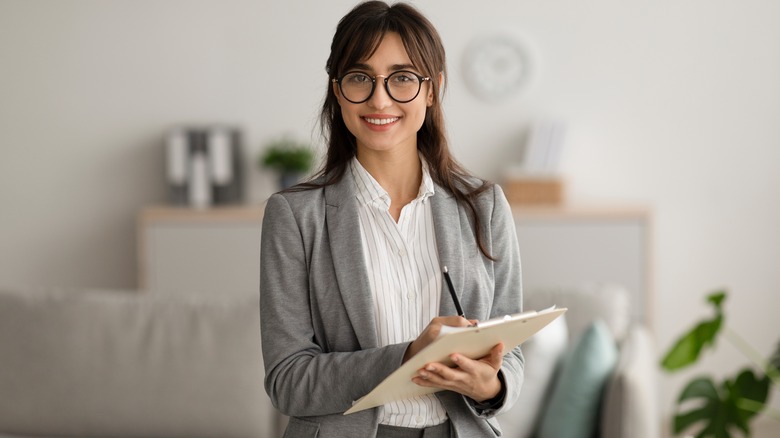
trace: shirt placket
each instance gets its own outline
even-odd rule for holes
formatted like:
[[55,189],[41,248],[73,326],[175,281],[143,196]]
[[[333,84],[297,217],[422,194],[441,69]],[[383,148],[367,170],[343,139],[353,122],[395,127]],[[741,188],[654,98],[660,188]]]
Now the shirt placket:
[[419,304],[420,297],[420,293],[415,282],[416,276],[411,242],[413,242],[414,236],[414,221],[416,205],[416,200],[403,207],[397,226],[399,247],[397,252],[399,263],[404,272],[404,290],[401,294],[405,311],[404,315],[407,319],[404,325],[404,340],[408,341],[416,339],[422,329],[419,325],[421,308]]

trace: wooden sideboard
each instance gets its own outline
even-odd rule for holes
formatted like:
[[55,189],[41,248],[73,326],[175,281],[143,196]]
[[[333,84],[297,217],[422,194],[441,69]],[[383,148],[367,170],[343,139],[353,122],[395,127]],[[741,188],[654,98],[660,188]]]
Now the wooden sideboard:
[[206,294],[238,294],[259,293],[259,271],[260,243],[263,206],[222,207],[201,210],[181,207],[152,206],[143,209],[138,218],[138,281],[140,289],[160,291],[167,293]]
[[524,288],[528,289],[574,285],[586,283],[613,283],[626,287],[630,293],[632,320],[644,322],[648,327],[653,327],[653,236],[652,216],[650,210],[644,207],[604,206],[564,206],[552,208],[532,207],[517,207],[513,209],[521,254]]
[[[586,283],[616,283],[624,285],[631,293],[633,319],[652,326],[652,219],[649,209],[641,207],[568,205],[560,207],[513,207],[523,267],[525,289],[563,286]],[[260,245],[263,206],[247,206],[213,208],[205,210],[162,206],[151,206],[142,210],[138,219],[138,249],[139,285],[141,289],[190,294],[237,294],[258,293]]]

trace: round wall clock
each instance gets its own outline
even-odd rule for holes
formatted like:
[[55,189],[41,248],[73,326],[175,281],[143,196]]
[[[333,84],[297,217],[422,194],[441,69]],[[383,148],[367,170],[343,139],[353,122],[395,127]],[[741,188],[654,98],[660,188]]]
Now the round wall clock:
[[464,58],[464,75],[467,86],[474,94],[483,99],[490,101],[506,100],[520,90],[527,81],[530,71],[530,64],[525,48],[516,38],[506,35],[493,35],[475,40],[466,50]]

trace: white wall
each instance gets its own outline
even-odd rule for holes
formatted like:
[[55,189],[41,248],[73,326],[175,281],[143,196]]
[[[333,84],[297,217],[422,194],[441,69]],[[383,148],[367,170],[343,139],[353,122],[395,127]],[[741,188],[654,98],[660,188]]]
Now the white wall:
[[[513,156],[530,121],[551,116],[567,122],[567,148],[562,165],[573,200],[647,202],[655,212],[656,330],[659,348],[666,348],[677,334],[707,312],[702,297],[714,288],[727,287],[733,292],[727,305],[728,324],[750,340],[758,350],[767,354],[778,342],[780,293],[780,142],[777,128],[780,124],[780,3],[769,0],[622,1],[618,0],[483,1],[456,6],[449,0],[417,2],[440,29],[448,51],[450,71],[446,108],[454,148],[461,160],[482,177],[497,178],[504,158]],[[305,138],[316,137],[316,116],[326,83],[324,65],[335,24],[354,1],[54,1],[0,0],[0,283],[51,286],[135,287],[135,215],[144,204],[164,202],[161,138],[167,128],[180,123],[230,122],[243,127],[252,160],[266,140],[287,132]],[[487,104],[472,96],[464,86],[460,68],[465,47],[474,38],[497,29],[522,36],[533,56],[534,78],[524,92],[500,104]],[[747,361],[724,341],[705,367],[717,375],[730,374]],[[252,170],[250,200],[261,201],[273,188],[272,176]],[[663,380],[665,411],[688,373]]]

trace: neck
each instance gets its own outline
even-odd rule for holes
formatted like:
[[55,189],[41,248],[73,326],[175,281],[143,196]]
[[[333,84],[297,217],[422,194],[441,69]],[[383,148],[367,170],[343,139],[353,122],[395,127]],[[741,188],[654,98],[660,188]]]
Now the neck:
[[416,148],[410,151],[377,153],[373,151],[364,151],[358,150],[357,158],[363,167],[367,170],[389,195],[393,204],[404,205],[415,199],[418,193],[422,178],[422,168]]

